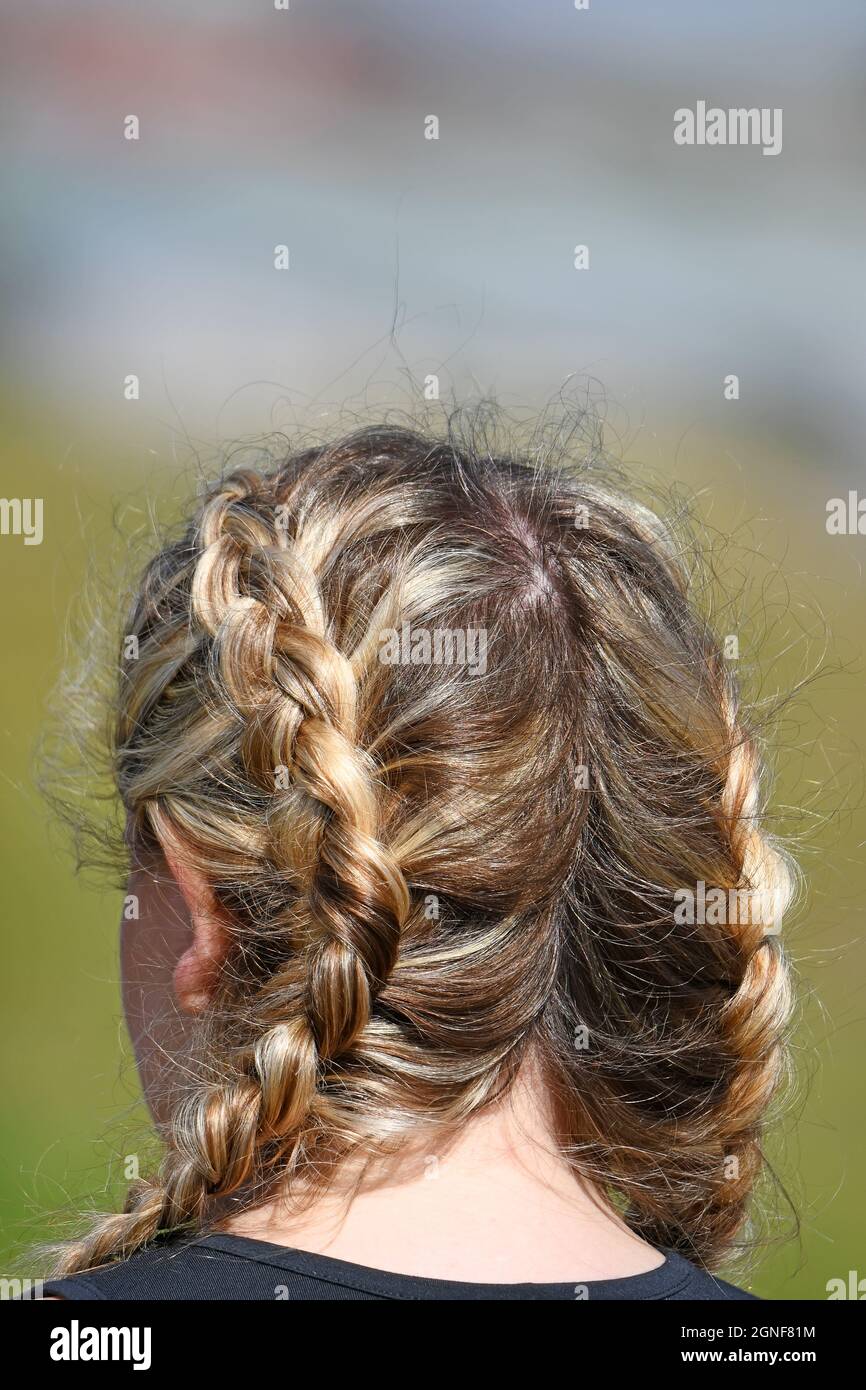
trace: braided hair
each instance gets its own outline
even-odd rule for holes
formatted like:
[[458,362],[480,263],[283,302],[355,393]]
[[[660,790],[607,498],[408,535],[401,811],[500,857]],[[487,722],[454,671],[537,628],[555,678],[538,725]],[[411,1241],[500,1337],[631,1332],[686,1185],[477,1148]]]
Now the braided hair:
[[[170,847],[205,876],[228,922],[229,945],[175,1098],[160,1170],[131,1186],[124,1211],[99,1218],[86,1236],[63,1247],[58,1268],[67,1273],[125,1257],[167,1232],[203,1229],[224,1197],[254,1205],[276,1189],[306,1200],[328,1187],[343,1160],[391,1153],[423,1132],[453,1133],[501,1096],[530,1058],[545,1089],[558,1145],[577,1175],[619,1197],[626,1221],[644,1238],[712,1265],[724,1258],[742,1225],[761,1163],[762,1120],[782,1072],[790,987],[776,923],[791,891],[786,859],[760,825],[758,752],[715,638],[689,598],[689,581],[672,536],[654,515],[579,467],[552,468],[385,426],[219,480],[201,498],[184,534],[151,559],[124,630],[137,638],[137,659],[123,663],[112,744],[115,778],[136,844]],[[674,895],[694,884],[734,897],[734,910],[678,921]],[[471,665],[456,638],[483,632],[487,662]],[[396,634],[401,659],[383,660],[383,634]],[[416,635],[446,633],[437,649]]]

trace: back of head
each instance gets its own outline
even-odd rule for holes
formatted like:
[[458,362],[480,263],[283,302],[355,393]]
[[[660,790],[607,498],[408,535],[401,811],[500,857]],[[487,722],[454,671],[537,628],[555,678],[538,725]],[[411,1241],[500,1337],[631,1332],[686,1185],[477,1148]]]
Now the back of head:
[[[167,1228],[203,1224],[216,1201],[235,1192],[253,1203],[282,1183],[298,1195],[323,1190],[348,1159],[375,1158],[435,1133],[447,1137],[502,1096],[525,1065],[543,1090],[557,1141],[576,1173],[619,1197],[627,1223],[648,1241],[715,1264],[739,1231],[760,1165],[760,1125],[778,1077],[788,1000],[785,962],[774,930],[789,889],[784,861],[759,829],[757,756],[720,649],[691,602],[674,541],[654,515],[577,470],[539,466],[384,427],[298,454],[262,472],[239,470],[202,497],[185,534],[149,563],[126,631],[138,637],[138,659],[123,666],[114,749],[117,784],[138,843],[170,845],[206,876],[229,924],[230,944],[214,996],[199,1022],[199,1069],[176,1102],[162,1171],[132,1188],[126,1212],[104,1219],[62,1258],[67,1270],[125,1255]],[[682,891],[702,885],[726,895],[724,912],[681,913]]]

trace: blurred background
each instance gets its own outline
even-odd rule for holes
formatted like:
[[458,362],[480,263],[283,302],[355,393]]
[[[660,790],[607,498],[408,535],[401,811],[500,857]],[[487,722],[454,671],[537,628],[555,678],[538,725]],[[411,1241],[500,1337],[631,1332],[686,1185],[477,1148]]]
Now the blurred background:
[[[583,12],[568,1],[293,0],[287,12],[267,0],[188,0],[184,2],[5,0],[0,141],[5,178],[0,225],[3,312],[0,479],[2,497],[44,499],[43,543],[0,535],[2,690],[0,694],[0,871],[4,940],[0,1221],[5,1261],[58,1230],[53,1212],[117,1198],[124,1154],[141,1151],[144,1120],[121,1020],[116,960],[120,892],[78,879],[35,783],[34,752],[69,639],[71,614],[96,570],[110,601],[120,535],[176,513],[180,499],[234,442],[277,431],[328,434],[394,407],[412,413],[433,373],[444,401],[494,394],[507,410],[528,417],[562,393],[579,396],[604,420],[606,446],[643,481],[668,483],[694,501],[722,588],[737,597],[723,619],[739,635],[746,688],[761,699],[798,687],[776,731],[774,817],[802,860],[807,889],[787,937],[801,977],[797,1086],[770,1149],[800,1220],[797,1234],[783,1204],[770,1207],[768,1247],[751,1284],[764,1297],[826,1298],[826,1280],[866,1274],[864,1057],[863,570],[866,536],[827,534],[827,501],[866,489],[864,462],[866,10],[858,0],[595,1]],[[675,147],[672,113],[701,99],[710,106],[783,108],[783,152],[772,159],[753,147]],[[589,270],[574,269],[575,245],[589,247]],[[725,377],[739,376],[739,399],[725,399]],[[278,245],[289,247],[289,270],[274,269]],[[123,138],[128,116],[138,117],[139,139]],[[439,139],[425,139],[427,117],[438,117]]]

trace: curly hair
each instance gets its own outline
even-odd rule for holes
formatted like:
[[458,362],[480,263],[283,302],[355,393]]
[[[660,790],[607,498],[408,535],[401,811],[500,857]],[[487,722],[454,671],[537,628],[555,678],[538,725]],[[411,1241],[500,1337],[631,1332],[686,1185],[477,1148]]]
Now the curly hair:
[[[170,846],[206,876],[231,928],[214,996],[197,1022],[196,1055],[177,1090],[160,1170],[130,1187],[126,1207],[63,1248],[58,1269],[68,1273],[124,1257],[169,1231],[203,1229],[228,1195],[253,1206],[278,1189],[309,1200],[333,1181],[340,1163],[393,1153],[422,1134],[451,1135],[504,1094],[529,1058],[547,1096],[557,1145],[577,1176],[610,1194],[640,1237],[714,1267],[732,1248],[762,1166],[761,1125],[783,1068],[791,990],[777,926],[792,886],[786,855],[761,827],[760,759],[719,644],[696,607],[674,534],[652,513],[585,469],[493,454],[407,429],[382,425],[257,470],[241,468],[206,489],[182,538],[164,546],[146,568],[125,631],[137,639],[136,659],[123,660],[112,747],[114,774],[135,843]],[[725,901],[726,910],[678,911],[683,889]],[[482,633],[487,659],[472,665],[456,638]],[[398,659],[384,660],[385,634],[397,635]]]

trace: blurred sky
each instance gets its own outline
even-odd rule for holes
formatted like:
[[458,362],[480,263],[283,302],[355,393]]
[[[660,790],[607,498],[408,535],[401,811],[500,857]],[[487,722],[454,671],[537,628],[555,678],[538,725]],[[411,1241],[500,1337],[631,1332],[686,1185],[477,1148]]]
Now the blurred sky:
[[[70,3],[6,0],[1,146],[8,180],[0,223],[6,377],[123,423],[122,375],[139,373],[145,409],[177,408],[189,428],[222,434],[267,427],[276,401],[340,400],[360,390],[388,353],[388,333],[396,320],[398,349],[414,376],[437,370],[462,394],[475,385],[522,399],[549,394],[571,372],[589,373],[636,413],[723,412],[721,377],[736,371],[751,418],[781,441],[794,440],[844,483],[864,427],[864,128],[866,124],[866,7],[861,0],[593,1],[587,13],[562,0],[408,3],[404,0],[293,0],[287,14],[264,0]],[[673,145],[673,111],[702,99],[721,106],[783,107],[783,151],[771,159],[756,148],[684,148]],[[122,139],[122,118],[132,112],[141,118],[140,142]],[[590,245],[591,271],[573,270],[572,247]],[[276,243],[290,245],[291,271],[272,269]],[[427,114],[440,117],[439,142],[422,138]]]

